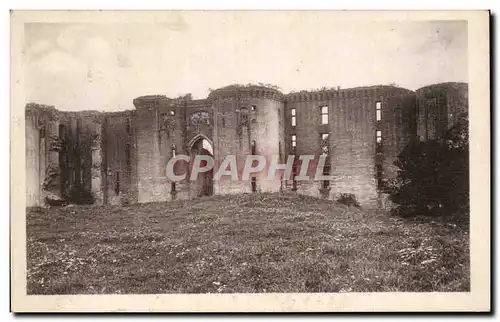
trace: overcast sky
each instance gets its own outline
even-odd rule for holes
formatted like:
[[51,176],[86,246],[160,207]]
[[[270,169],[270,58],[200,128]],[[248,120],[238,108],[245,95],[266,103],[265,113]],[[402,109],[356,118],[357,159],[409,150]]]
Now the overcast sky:
[[340,86],[344,88],[357,86],[393,83],[412,90],[434,83],[450,81],[467,81],[467,24],[461,21],[421,22],[339,22],[326,14],[242,12],[238,13],[222,12],[186,12],[173,14],[171,21],[159,24],[25,24],[25,73],[27,101],[53,105],[60,110],[81,110],[90,109],[111,111],[133,109],[132,99],[142,95],[161,94],[173,97],[190,92],[196,98],[207,97],[209,90],[235,83],[271,83],[279,86],[284,93],[295,90]]

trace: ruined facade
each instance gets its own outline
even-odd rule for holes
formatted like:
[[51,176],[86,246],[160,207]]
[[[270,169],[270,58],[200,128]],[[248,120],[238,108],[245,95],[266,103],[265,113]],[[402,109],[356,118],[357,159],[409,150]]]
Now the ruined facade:
[[418,114],[419,118],[417,122],[418,126],[418,136],[420,140],[436,139],[442,136],[446,130],[456,123],[459,117],[464,114],[468,114],[468,85],[464,83],[441,83],[420,88],[416,92]]
[[[412,142],[437,136],[454,122],[456,116],[468,110],[467,85],[462,83],[445,83],[424,87],[416,92],[393,86],[376,86],[345,89],[328,89],[311,92],[304,91],[285,95],[274,87],[233,85],[212,91],[207,99],[195,100],[188,96],[172,99],[162,96],[145,96],[134,99],[135,110],[107,113],[93,111],[71,112],[59,111],[52,107],[30,103],[26,108],[26,174],[27,206],[41,206],[51,198],[85,201],[101,204],[146,202],[193,198],[204,195],[249,192],[276,192],[290,190],[300,193],[334,199],[341,193],[353,193],[362,204],[376,203],[385,180],[396,175],[396,170],[392,164],[401,150]],[[269,163],[274,154],[283,165],[289,155],[313,155],[317,157],[310,163],[308,173],[313,179],[316,168],[316,161],[321,154],[328,155],[324,173],[333,177],[331,181],[298,181],[294,179],[300,168],[300,161],[295,162],[290,180],[266,180],[265,176],[257,174],[246,180],[232,181],[228,175],[213,181],[213,170],[200,176],[194,181],[189,180],[190,166],[186,163],[176,162],[175,173],[188,173],[186,180],[172,183],[166,176],[167,161],[179,154],[191,155],[205,154],[214,156],[216,170],[227,155],[236,155],[240,179],[246,156],[252,154],[264,155]]]

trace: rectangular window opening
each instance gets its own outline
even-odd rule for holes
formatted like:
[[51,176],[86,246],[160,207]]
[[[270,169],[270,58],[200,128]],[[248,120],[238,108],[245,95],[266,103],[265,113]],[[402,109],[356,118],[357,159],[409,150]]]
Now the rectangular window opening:
[[321,143],[320,143],[322,151],[322,154],[329,154],[329,133],[322,133],[321,136]]
[[130,170],[131,162],[131,152],[130,143],[126,143],[125,146],[125,155],[126,153],[125,163],[127,168],[127,172],[131,171]]
[[115,190],[115,195],[119,195],[120,191],[120,175],[119,171],[116,171],[116,175]]
[[[329,160],[327,160],[323,168],[323,175],[327,176],[330,175],[330,165]],[[323,179],[322,184],[323,189],[328,189],[330,185],[330,181],[328,180],[324,180]]]
[[282,156],[282,145],[281,141],[279,141],[278,149],[279,157],[278,159],[279,161],[280,164],[283,160],[281,159],[283,159]]
[[297,191],[297,180],[295,178],[298,174],[298,165],[294,164],[292,168],[292,191]]
[[130,135],[131,133],[131,129],[130,118],[127,118],[126,121],[126,131],[127,135]]
[[380,101],[378,102],[376,102],[376,121],[380,121],[382,116],[381,112],[382,104]]
[[321,109],[321,124],[328,124],[328,106],[323,106],[319,109]]
[[376,167],[376,173],[377,185],[378,189],[382,189],[383,187],[383,168],[381,164],[377,164]]
[[291,144],[292,142],[292,147],[294,147],[295,149],[296,145],[296,135],[292,135],[292,140]]
[[252,192],[257,192],[256,177],[252,177],[251,182]]

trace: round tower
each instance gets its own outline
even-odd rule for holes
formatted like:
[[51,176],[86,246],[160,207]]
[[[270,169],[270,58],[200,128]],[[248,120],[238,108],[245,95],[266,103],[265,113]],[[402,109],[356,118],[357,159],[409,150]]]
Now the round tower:
[[[236,180],[231,180],[231,176],[225,175],[214,183],[215,193],[264,192],[275,192],[280,190],[281,182],[279,178],[272,180],[267,180],[267,171],[273,155],[280,156],[281,141],[283,140],[284,132],[282,121],[284,105],[284,95],[275,88],[255,85],[232,85],[212,91],[208,97],[213,113],[214,121],[213,136],[215,163],[214,167],[217,171],[225,158],[231,155],[235,157],[238,175]],[[248,180],[242,180],[243,171],[247,157],[252,154],[264,156],[267,166],[259,173],[251,174]]]

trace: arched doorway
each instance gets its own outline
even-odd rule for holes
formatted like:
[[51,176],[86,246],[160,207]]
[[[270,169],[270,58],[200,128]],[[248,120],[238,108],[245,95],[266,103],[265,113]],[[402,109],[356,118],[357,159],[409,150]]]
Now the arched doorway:
[[[204,196],[209,196],[213,195],[214,191],[213,184],[214,170],[212,169],[206,172],[199,173],[195,181],[190,181],[190,187],[191,193],[195,196],[199,197]],[[214,154],[213,150],[213,146],[211,142],[208,138],[203,135],[197,135],[190,143],[190,155],[193,161],[196,155],[207,155],[213,158]],[[206,166],[206,161],[202,161],[200,166],[202,167]]]

